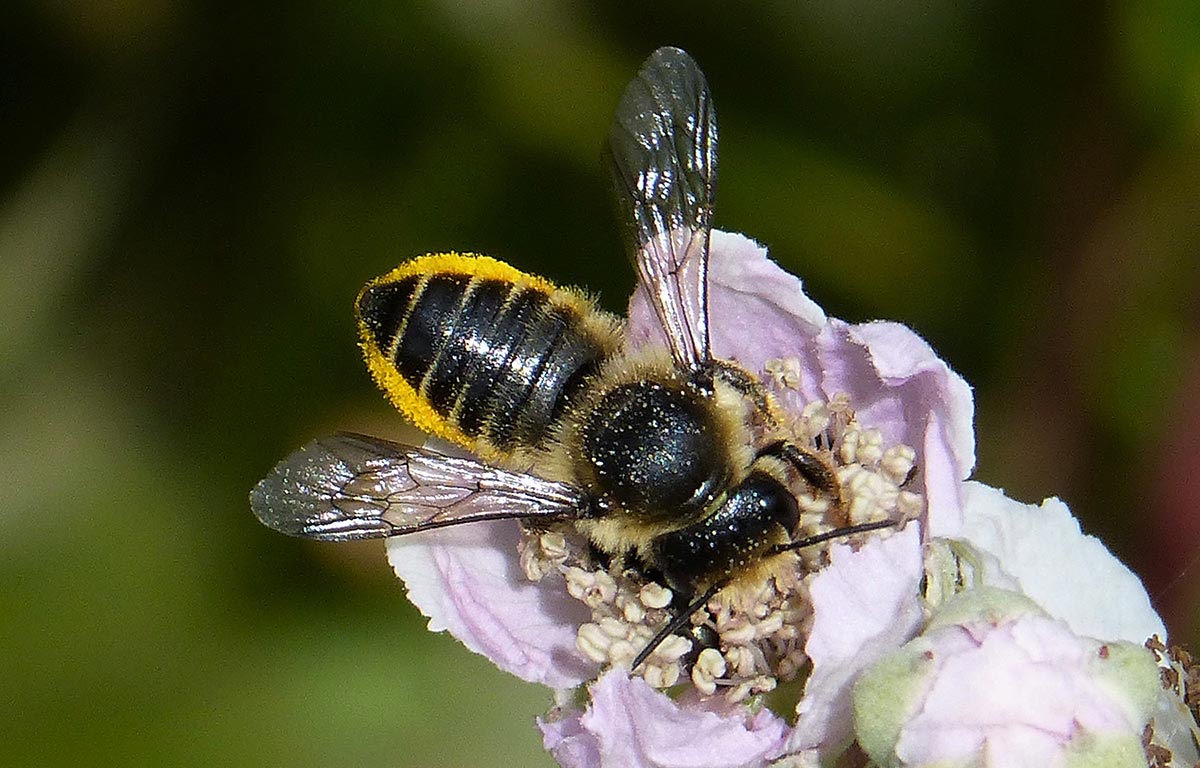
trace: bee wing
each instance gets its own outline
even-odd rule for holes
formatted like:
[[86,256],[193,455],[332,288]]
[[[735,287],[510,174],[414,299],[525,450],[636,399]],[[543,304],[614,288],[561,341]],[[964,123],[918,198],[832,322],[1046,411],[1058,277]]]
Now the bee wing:
[[310,442],[280,462],[250,493],[251,510],[266,526],[285,534],[318,540],[341,541],[387,537],[475,521],[508,518],[575,518],[587,507],[582,493],[573,486],[491,467],[473,460],[453,457],[368,436],[343,433]]
[[706,78],[688,54],[678,48],[660,48],[647,59],[636,78],[628,85],[618,105],[609,137],[609,150],[620,215],[627,226],[627,245],[641,284],[652,303],[676,363],[693,371],[710,360],[707,306],[707,266],[716,173],[717,132],[714,109]]

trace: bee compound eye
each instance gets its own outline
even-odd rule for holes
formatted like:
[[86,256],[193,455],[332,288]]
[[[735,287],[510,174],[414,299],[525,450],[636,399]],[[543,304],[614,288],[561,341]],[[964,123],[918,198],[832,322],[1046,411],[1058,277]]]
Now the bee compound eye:
[[583,429],[583,454],[594,473],[600,491],[624,506],[647,514],[676,515],[681,508],[694,508],[705,504],[724,477],[723,456],[707,404],[696,394],[649,381],[638,381],[613,388],[603,396],[589,415]]

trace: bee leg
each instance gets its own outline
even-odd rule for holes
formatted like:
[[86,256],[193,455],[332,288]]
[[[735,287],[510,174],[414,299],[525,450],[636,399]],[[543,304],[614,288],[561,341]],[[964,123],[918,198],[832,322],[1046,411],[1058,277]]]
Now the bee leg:
[[843,522],[849,522],[840,483],[832,467],[813,453],[787,441],[780,440],[767,445],[758,452],[758,456],[774,456],[788,462],[814,491],[827,497],[833,503],[836,516]]
[[613,560],[613,555],[599,548],[593,543],[588,541],[588,556],[591,562],[601,569],[608,570],[612,564]]
[[655,635],[636,657],[631,664],[630,671],[636,670],[666,638],[676,633],[688,623],[692,614],[704,607],[711,598],[724,586],[726,582],[719,582],[709,587],[703,594],[693,600],[671,618]]
[[679,660],[685,672],[689,674],[697,661],[701,652],[709,648],[720,650],[720,636],[710,624],[706,623],[692,627],[689,637],[692,641],[692,649]]
[[758,413],[766,416],[773,425],[778,421],[775,416],[776,409],[772,404],[768,391],[759,379],[738,366],[729,362],[720,360],[712,360],[710,364],[716,376],[754,404]]

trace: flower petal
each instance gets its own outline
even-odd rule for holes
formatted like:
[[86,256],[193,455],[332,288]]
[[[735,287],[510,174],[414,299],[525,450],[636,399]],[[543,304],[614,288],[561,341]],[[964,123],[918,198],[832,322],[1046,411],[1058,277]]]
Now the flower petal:
[[[809,351],[807,341],[815,339],[829,321],[822,308],[805,294],[801,279],[789,273],[768,258],[767,249],[744,235],[713,231],[712,235],[709,277],[712,352],[716,357],[735,360],[754,373],[763,371],[768,360],[793,356],[802,351]],[[819,398],[818,381],[815,377],[806,382],[802,379],[800,391],[809,395],[806,400]],[[814,359],[811,365],[802,366],[802,372],[814,373],[819,370]]]
[[543,745],[563,768],[597,768],[601,765],[600,746],[595,734],[584,729],[581,723],[581,712],[574,712],[555,720],[538,718],[537,723],[543,735]]
[[1111,554],[1100,540],[1084,534],[1065,504],[1056,498],[1047,499],[1040,507],[1014,501],[999,490],[977,482],[965,483],[966,515],[962,538],[994,557],[1003,576],[989,578],[985,571],[985,583],[1003,585],[998,579],[1007,576],[1017,583],[1018,589],[1054,617],[1063,620],[1080,636],[1127,641],[1140,644],[1155,634],[1165,639],[1166,631],[1139,578]]
[[788,752],[837,746],[850,740],[852,725],[851,689],[858,675],[878,659],[907,643],[921,626],[923,616],[918,597],[922,571],[920,526],[912,524],[888,538],[870,540],[856,552],[844,544],[830,548],[831,564],[815,575],[809,586],[814,614],[813,626],[805,650],[812,662],[812,671],[797,709],[799,719],[788,741]]
[[1197,738],[1200,729],[1190,710],[1178,694],[1172,690],[1164,689],[1158,693],[1153,713],[1154,723],[1154,742],[1170,750],[1174,757],[1173,765],[1194,766],[1200,763],[1200,749]]
[[[762,371],[767,360],[797,355],[804,340],[815,338],[828,321],[823,310],[804,294],[799,279],[783,270],[767,258],[766,249],[746,236],[714,230],[711,237],[708,283],[710,339],[713,356],[737,361],[752,372]],[[643,287],[639,286],[630,300],[627,327],[630,340],[636,347],[650,339],[665,345],[661,327],[650,306]],[[820,394],[816,379],[809,378],[806,399],[816,399]],[[804,370],[817,371],[815,361]]]
[[550,723],[540,723],[546,745],[566,768],[594,768],[598,766],[628,768],[739,768],[762,765],[780,754],[787,729],[782,720],[764,709],[752,718],[745,713],[719,714],[693,704],[680,704],[652,688],[640,678],[629,678],[623,670],[615,669],[606,673],[590,687],[591,704],[585,713]]
[[572,687],[591,677],[597,669],[575,649],[577,627],[589,619],[586,608],[569,596],[559,576],[550,576],[536,584],[526,580],[516,560],[520,526],[513,520],[478,523],[388,539],[388,558],[395,572],[406,584],[409,598],[429,620],[429,631],[447,630],[472,650],[489,658],[500,668],[523,679],[559,689]]
[[[846,391],[861,423],[880,429],[888,443],[906,443],[918,451],[918,467],[925,492],[928,515],[925,532],[928,537],[954,536],[961,525],[961,482],[969,476],[974,466],[973,396],[970,387],[938,357],[929,345],[906,326],[890,322],[874,322],[852,326],[835,320],[822,338],[822,359],[828,372],[823,383],[827,396]],[[869,365],[870,373],[861,371]]]

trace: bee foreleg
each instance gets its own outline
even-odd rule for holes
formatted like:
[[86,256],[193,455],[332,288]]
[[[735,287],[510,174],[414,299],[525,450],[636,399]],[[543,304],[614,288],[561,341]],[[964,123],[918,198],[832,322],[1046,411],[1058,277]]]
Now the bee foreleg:
[[724,587],[727,582],[723,581],[714,584],[698,597],[694,599],[668,621],[655,635],[636,657],[631,664],[630,671],[632,672],[652,654],[657,647],[671,635],[675,634],[687,624],[694,613],[704,607],[711,598]]

